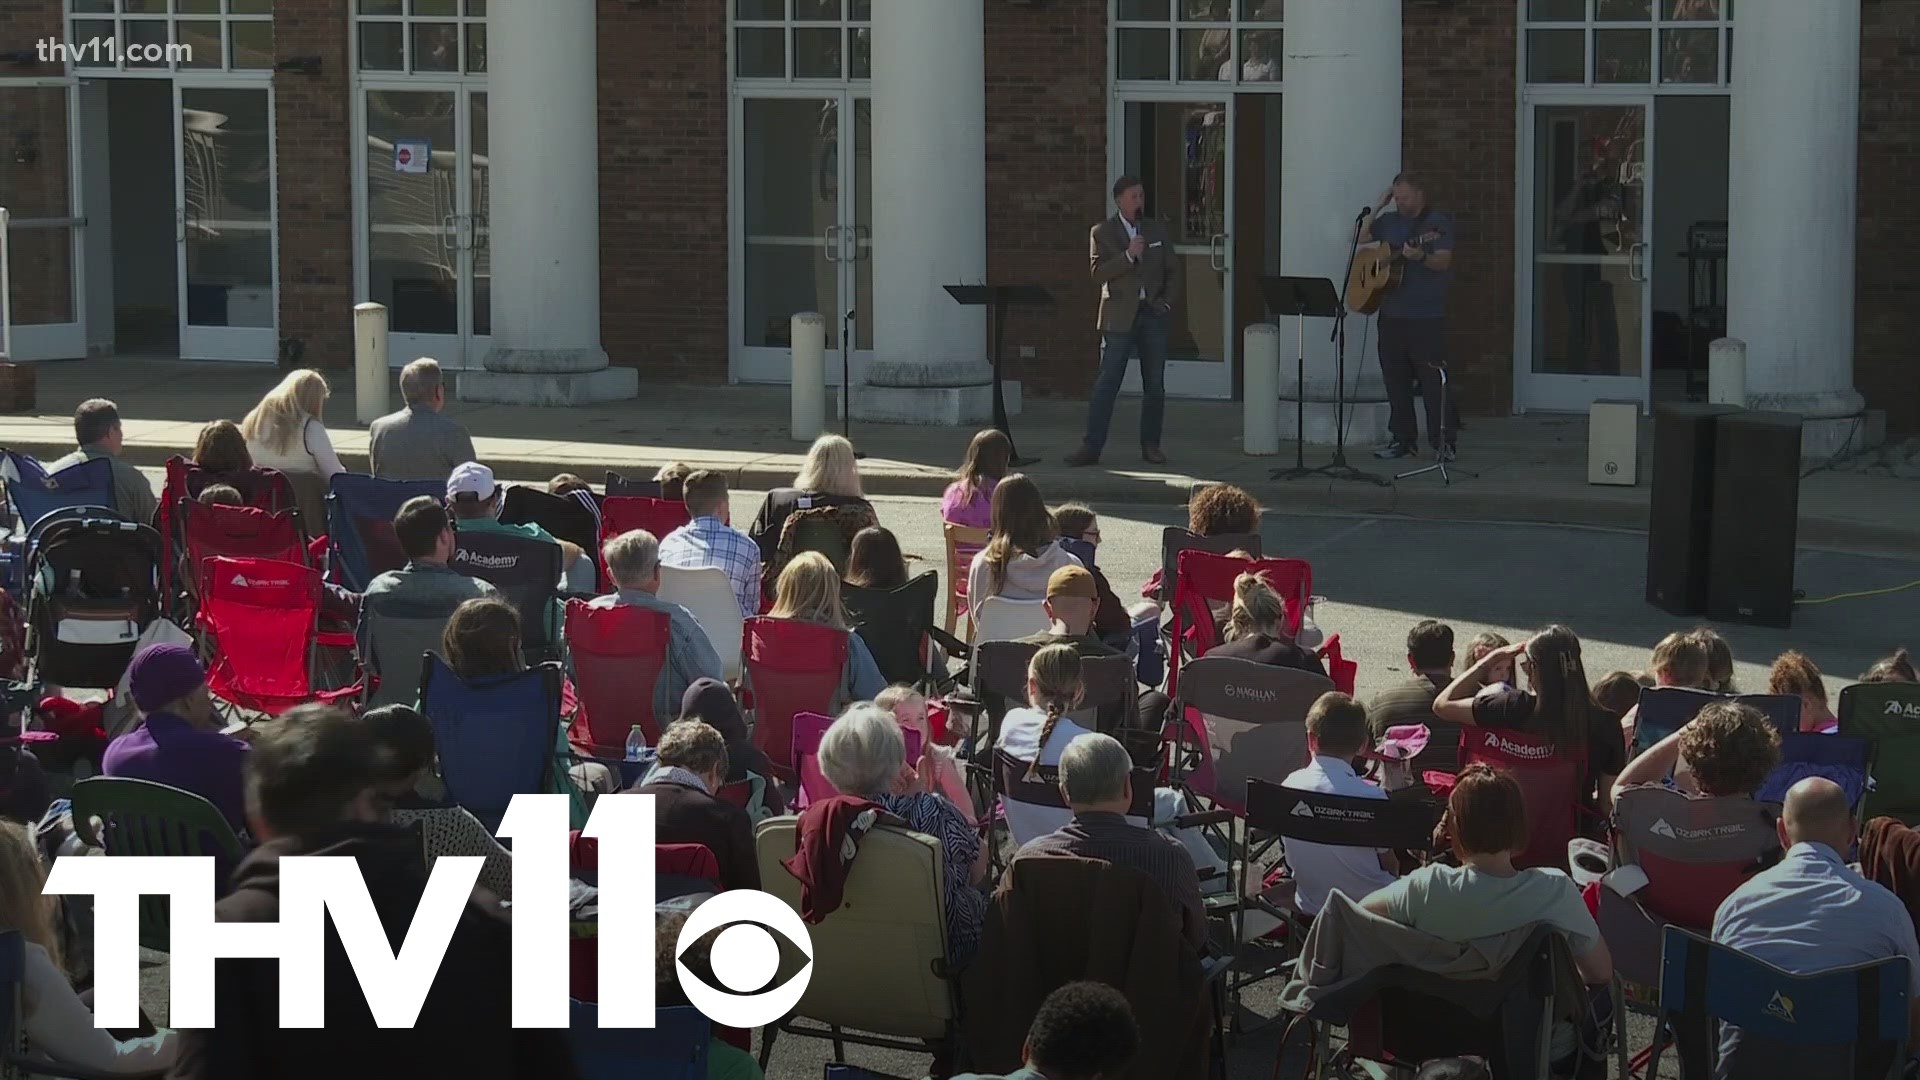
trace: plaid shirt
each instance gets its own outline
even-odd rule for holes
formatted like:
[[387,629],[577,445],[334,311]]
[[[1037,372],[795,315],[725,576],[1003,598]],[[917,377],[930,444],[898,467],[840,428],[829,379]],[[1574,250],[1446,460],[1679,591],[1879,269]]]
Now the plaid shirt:
[[681,569],[719,568],[725,573],[732,586],[744,617],[750,618],[759,614],[761,590],[760,548],[752,539],[713,516],[702,516],[669,534],[659,545],[660,565]]

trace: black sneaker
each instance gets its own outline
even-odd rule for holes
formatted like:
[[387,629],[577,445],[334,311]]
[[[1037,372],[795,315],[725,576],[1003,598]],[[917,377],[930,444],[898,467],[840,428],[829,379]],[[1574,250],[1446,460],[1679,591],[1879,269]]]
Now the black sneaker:
[[1393,442],[1376,450],[1373,455],[1379,459],[1399,459],[1414,456],[1415,452],[1414,448],[1406,444],[1398,442]]

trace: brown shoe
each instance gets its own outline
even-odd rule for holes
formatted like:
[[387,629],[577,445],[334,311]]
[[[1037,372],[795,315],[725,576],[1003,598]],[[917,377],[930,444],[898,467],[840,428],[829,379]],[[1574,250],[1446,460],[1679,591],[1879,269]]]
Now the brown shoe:
[[1071,467],[1083,467],[1098,464],[1101,452],[1083,443],[1079,448],[1065,457],[1065,463]]
[[1155,465],[1166,465],[1168,460],[1157,445],[1142,446],[1142,457],[1145,462]]

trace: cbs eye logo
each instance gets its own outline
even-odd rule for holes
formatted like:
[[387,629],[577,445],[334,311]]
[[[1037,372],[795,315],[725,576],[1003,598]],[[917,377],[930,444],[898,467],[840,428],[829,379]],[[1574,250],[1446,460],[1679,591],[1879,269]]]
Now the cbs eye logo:
[[[690,1004],[719,1026],[752,1029],[778,1020],[793,1012],[807,988],[814,970],[812,941],[808,929],[791,907],[768,893],[752,890],[737,890],[718,893],[693,910],[682,927],[675,945],[675,962],[679,983]],[[807,962],[782,986],[767,988],[779,970],[781,949],[773,934],[782,934],[800,950]],[[709,967],[721,988],[714,988],[687,967],[685,956],[696,943],[718,929],[710,948]]]

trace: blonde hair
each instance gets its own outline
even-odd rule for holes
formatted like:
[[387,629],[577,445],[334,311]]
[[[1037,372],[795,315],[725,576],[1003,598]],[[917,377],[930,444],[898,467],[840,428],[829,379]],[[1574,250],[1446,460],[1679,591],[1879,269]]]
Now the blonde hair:
[[844,437],[830,434],[819,437],[812,445],[794,483],[794,487],[804,492],[825,494],[844,497],[864,497],[853,445]]
[[299,369],[290,373],[247,414],[239,428],[247,440],[278,453],[286,453],[302,443],[306,419],[318,419],[331,392],[320,373],[311,369]]
[[891,713],[895,711],[899,705],[918,697],[924,696],[920,690],[911,684],[903,683],[895,683],[883,689],[873,700],[873,704]]
[[1044,647],[1036,652],[1029,666],[1030,692],[1030,705],[1045,712],[1046,718],[1036,744],[1035,756],[1028,764],[1025,780],[1036,778],[1040,758],[1056,726],[1065,713],[1079,705],[1084,696],[1081,658],[1073,645],[1057,644]]
[[60,942],[54,928],[55,899],[42,893],[45,880],[45,869],[27,827],[15,821],[0,821],[0,928],[18,930],[26,942],[39,945],[47,952],[55,967],[64,971]]
[[819,552],[804,552],[795,556],[780,573],[776,586],[775,599],[769,617],[794,619],[826,625],[845,631],[849,626],[840,593],[840,578],[829,560]]
[[1274,636],[1286,636],[1283,626],[1286,614],[1284,601],[1263,574],[1242,573],[1234,580],[1234,594],[1225,631],[1225,640],[1232,641],[1264,632]]
[[1651,656],[1649,670],[1658,678],[1673,686],[1713,689],[1713,682],[1709,676],[1709,655],[1704,641],[1692,632],[1675,632],[1667,635],[1655,647]]
[[1690,634],[1705,650],[1707,659],[1706,688],[1718,693],[1729,694],[1737,692],[1734,680],[1734,663],[1730,645],[1716,630],[1707,626],[1697,626]]

